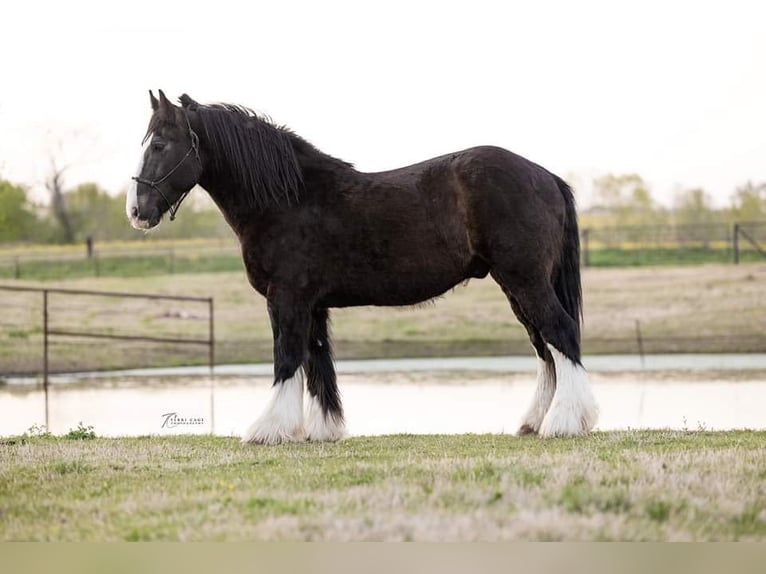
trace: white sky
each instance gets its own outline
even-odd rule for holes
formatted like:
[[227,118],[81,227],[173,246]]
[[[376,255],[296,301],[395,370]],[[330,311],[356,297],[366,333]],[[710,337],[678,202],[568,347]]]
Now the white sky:
[[702,185],[723,206],[736,184],[766,180],[766,6],[761,2],[597,2],[593,1],[453,2],[245,2],[89,2],[69,0],[62,2],[8,1],[0,9],[0,176],[39,188],[47,169],[50,149],[75,166],[67,172],[67,186],[93,179],[115,193],[126,186],[133,172],[150,112],[147,90],[161,88],[173,99],[185,91],[200,102],[224,101],[247,105],[288,126],[325,151],[368,171],[392,168],[479,144],[499,144],[559,173],[579,188],[581,204],[588,205],[591,178],[606,173],[638,172],[651,184],[655,197],[669,206],[677,189]]

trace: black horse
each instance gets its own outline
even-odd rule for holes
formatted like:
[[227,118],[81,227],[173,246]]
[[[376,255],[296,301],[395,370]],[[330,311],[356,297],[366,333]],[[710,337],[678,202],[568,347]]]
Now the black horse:
[[[498,147],[474,147],[387,172],[361,173],[347,163],[326,154],[286,128],[277,126],[246,108],[229,104],[201,105],[185,94],[177,107],[160,91],[158,100],[150,93],[153,112],[144,141],[146,147],[125,208],[132,225],[140,230],[157,226],[167,211],[173,219],[182,200],[197,183],[209,193],[238,237],[251,286],[266,298],[273,332],[275,381],[272,402],[243,438],[245,442],[273,444],[285,441],[340,439],[344,432],[344,416],[336,381],[328,326],[329,308],[366,305],[397,306],[413,304],[434,298],[467,279],[491,275],[504,291],[517,318],[525,327],[539,359],[537,392],[519,430],[520,434],[575,435],[587,432],[596,423],[597,411],[580,358],[581,295],[578,229],[572,191],[562,179],[524,158]],[[303,411],[304,371],[310,400],[305,420]]]

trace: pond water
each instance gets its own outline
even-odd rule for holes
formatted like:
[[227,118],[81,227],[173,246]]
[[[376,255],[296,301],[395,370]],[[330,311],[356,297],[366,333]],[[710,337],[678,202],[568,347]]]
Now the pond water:
[[[92,425],[99,436],[199,433],[239,436],[256,417],[270,398],[270,377],[258,374],[247,377],[227,375],[211,379],[202,376],[141,378],[117,377],[52,385],[50,396],[50,431],[60,435],[79,424]],[[345,374],[340,379],[349,436],[403,433],[514,433],[534,393],[534,373],[501,373],[489,371],[413,371],[399,372],[361,372]],[[601,410],[598,430],[653,428],[723,430],[727,429],[766,429],[766,370],[749,372],[712,371],[701,374],[688,371],[603,372],[590,374]],[[44,399],[41,390],[29,390],[29,386],[11,385],[0,393],[0,436],[22,433],[34,424],[44,424]]]
[[[583,361],[587,369],[592,372],[661,371],[692,371],[696,372],[716,370],[739,371],[766,370],[766,353],[731,353],[727,354],[657,354],[641,357],[637,355],[598,355],[585,357]],[[334,365],[339,374],[420,372],[449,372],[453,371],[506,373],[535,372],[537,365],[537,359],[531,354],[526,356],[486,357],[446,357],[350,360],[338,360]],[[207,375],[208,366],[139,369],[111,372],[112,377],[159,377],[189,375]],[[268,376],[274,371],[271,363],[253,364],[219,365],[215,367],[216,374],[226,376]],[[64,382],[92,378],[103,378],[104,374],[100,372],[53,376],[53,379]],[[15,379],[23,384],[27,379]]]

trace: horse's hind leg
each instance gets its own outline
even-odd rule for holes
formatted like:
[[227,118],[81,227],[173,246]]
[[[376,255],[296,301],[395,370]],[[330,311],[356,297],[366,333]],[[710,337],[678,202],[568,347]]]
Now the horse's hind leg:
[[539,433],[543,436],[572,436],[586,433],[594,427],[598,418],[598,409],[597,404],[592,394],[586,372],[579,361],[575,360],[561,351],[552,343],[546,343],[554,359],[557,385],[555,393],[549,409],[541,425]]
[[532,402],[522,420],[518,433],[520,435],[537,434],[553,399],[556,387],[556,380],[554,360],[540,333],[524,314],[520,306],[510,292],[504,289],[505,293],[516,316],[528,332],[529,337],[538,359],[537,370],[537,385]]
[[342,438],[345,433],[344,416],[334,368],[328,325],[328,309],[313,309],[309,339],[309,357],[306,365],[307,377],[307,387],[310,395],[306,418],[306,432],[308,440],[319,441],[333,441]]
[[310,321],[309,306],[286,296],[286,298],[270,299],[268,305],[274,336],[274,362],[275,378],[272,399],[263,413],[250,427],[243,438],[243,442],[259,444],[276,444],[284,442],[296,442],[305,440],[303,405],[303,371],[302,366],[308,354],[307,343]]
[[534,328],[538,330],[554,362],[556,386],[550,406],[540,425],[539,433],[544,436],[569,436],[582,434],[590,430],[596,423],[598,411],[595,401],[592,395],[586,373],[580,362],[580,348],[579,331],[576,321],[566,313],[548,279],[535,280],[529,277],[515,282],[504,282],[501,275],[499,280],[512,294],[525,316]]
[[544,436],[571,436],[587,433],[597,422],[598,411],[595,400],[592,394],[586,373],[580,362],[580,343],[578,326],[575,319],[568,315],[562,306],[553,288],[548,281],[541,281],[538,285],[525,287],[513,292],[525,313],[539,330],[554,361],[556,377],[556,389],[549,408],[538,431]]

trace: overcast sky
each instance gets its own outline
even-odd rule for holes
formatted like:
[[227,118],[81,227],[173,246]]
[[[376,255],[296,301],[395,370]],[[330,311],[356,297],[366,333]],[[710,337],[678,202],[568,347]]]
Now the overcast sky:
[[368,172],[392,168],[475,145],[494,144],[508,148],[568,178],[579,190],[580,204],[588,205],[591,178],[603,174],[637,172],[649,182],[656,198],[670,206],[677,189],[703,186],[719,205],[726,205],[734,187],[748,180],[766,181],[766,13],[763,2],[653,2],[534,1],[489,3],[467,0],[452,3],[390,2],[182,2],[87,2],[68,0],[64,2],[4,2],[0,48],[0,176],[40,188],[51,154],[74,165],[67,173],[67,186],[94,180],[115,194],[126,186],[138,160],[141,139],[150,114],[147,90],[161,88],[173,99],[185,91],[200,102],[238,102],[270,115],[324,150]]

